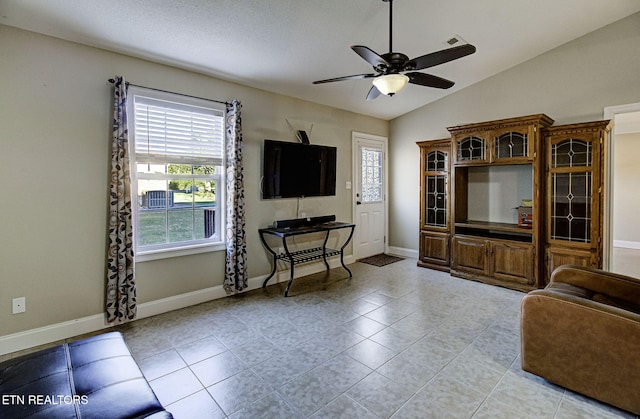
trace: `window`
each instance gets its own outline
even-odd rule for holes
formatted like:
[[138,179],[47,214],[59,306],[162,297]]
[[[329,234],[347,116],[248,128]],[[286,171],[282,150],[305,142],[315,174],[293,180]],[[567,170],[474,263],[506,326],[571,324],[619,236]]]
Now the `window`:
[[381,202],[383,199],[382,167],[382,152],[380,149],[361,147],[361,162],[362,172],[361,176],[362,202],[368,203],[377,202]]
[[137,205],[133,208],[136,254],[139,260],[145,260],[215,250],[223,247],[222,227],[224,214],[224,108],[216,103],[132,86],[128,95],[128,115],[134,115],[128,120],[131,151],[132,179],[132,188]]

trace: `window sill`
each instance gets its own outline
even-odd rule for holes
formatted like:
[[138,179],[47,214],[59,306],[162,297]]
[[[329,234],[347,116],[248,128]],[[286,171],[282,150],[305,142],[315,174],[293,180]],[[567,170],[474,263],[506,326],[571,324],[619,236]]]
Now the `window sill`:
[[135,258],[135,263],[163,259],[205,253],[217,251],[221,251],[226,249],[225,243],[220,242],[220,243],[200,245],[195,245],[193,246],[169,249],[156,250],[136,253]]

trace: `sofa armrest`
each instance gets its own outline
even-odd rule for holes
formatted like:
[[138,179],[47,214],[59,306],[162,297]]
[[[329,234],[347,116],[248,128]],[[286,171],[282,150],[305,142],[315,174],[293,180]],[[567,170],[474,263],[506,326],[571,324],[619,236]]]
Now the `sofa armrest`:
[[565,283],[600,294],[627,301],[637,305],[640,305],[640,279],[592,268],[575,265],[564,265],[555,269],[551,276],[551,284],[556,283]]

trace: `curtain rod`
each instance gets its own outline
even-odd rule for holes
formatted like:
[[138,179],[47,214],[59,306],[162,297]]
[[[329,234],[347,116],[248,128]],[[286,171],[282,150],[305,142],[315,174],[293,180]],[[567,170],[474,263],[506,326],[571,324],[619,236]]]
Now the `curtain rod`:
[[[138,85],[127,82],[125,82],[127,86],[131,86],[143,88],[155,91],[166,93],[179,95],[191,98],[208,101],[228,105],[231,103],[224,101],[222,101],[206,98],[190,95],[173,92],[165,90]],[[108,83],[114,84],[116,80],[112,79],[108,79]]]

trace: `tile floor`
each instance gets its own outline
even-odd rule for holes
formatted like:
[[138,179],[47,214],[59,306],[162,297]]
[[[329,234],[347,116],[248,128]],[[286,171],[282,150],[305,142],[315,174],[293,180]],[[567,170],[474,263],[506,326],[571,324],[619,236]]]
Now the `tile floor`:
[[407,259],[384,267],[376,267],[359,263],[350,265],[355,277],[349,279],[342,268],[296,280],[287,299],[283,297],[283,284],[137,321],[120,328],[132,352],[161,402],[177,419],[232,418],[349,418],[610,418],[635,416],[563,389],[521,370],[519,356],[519,308],[523,293],[452,277],[444,273],[417,267],[415,260]]
[[351,265],[355,276],[350,280],[342,268],[296,280],[289,298],[283,298],[283,284],[138,321],[122,329],[128,344],[162,403],[178,418],[422,418],[438,417],[475,418],[528,418],[635,417],[560,388],[521,370],[519,358],[519,310],[522,293],[451,277],[444,273],[416,267],[415,260],[408,259],[381,268],[359,263]]

